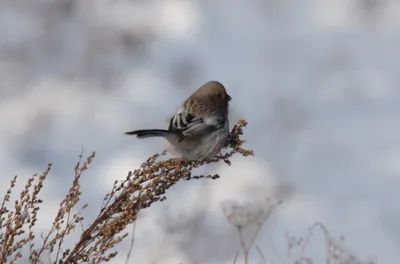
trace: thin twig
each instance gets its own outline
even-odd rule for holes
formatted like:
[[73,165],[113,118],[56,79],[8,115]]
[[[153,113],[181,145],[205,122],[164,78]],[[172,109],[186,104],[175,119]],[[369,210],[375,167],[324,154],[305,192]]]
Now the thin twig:
[[239,255],[239,251],[238,251],[235,256],[233,264],[235,264],[237,260]]
[[[136,220],[133,224],[132,232],[132,236],[129,250],[127,256],[125,263],[126,264],[128,264],[133,248],[135,240],[135,235],[136,225],[139,214],[138,212]],[[141,194],[140,192],[138,198],[140,198]],[[140,204],[139,208],[141,206]]]
[[248,264],[248,250],[249,252],[247,245],[246,247],[246,243],[245,243],[242,231],[243,231],[243,227],[241,226],[237,226],[237,228],[239,235],[240,243],[244,253],[244,256],[245,264]]
[[129,262],[130,257],[132,252],[135,240],[135,236],[136,224],[136,220],[133,224],[132,232],[132,236],[130,244],[130,246],[127,256],[125,263],[126,264],[130,263]]
[[261,250],[259,246],[256,244],[256,248],[258,252],[259,255],[260,253],[260,256],[264,264],[268,263],[267,262],[264,255]]
[[274,251],[276,255],[281,263],[286,263],[288,262],[283,260],[283,259],[277,250],[271,238],[271,236],[269,236],[269,240],[271,245],[271,247]]

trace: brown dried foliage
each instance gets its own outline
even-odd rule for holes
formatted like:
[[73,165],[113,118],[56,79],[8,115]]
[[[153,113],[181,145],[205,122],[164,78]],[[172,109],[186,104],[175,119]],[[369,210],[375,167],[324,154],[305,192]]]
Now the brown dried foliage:
[[80,159],[74,167],[75,174],[71,188],[60,205],[52,226],[46,235],[41,235],[42,240],[38,249],[34,249],[35,235],[33,229],[38,218],[39,204],[43,202],[38,197],[46,177],[49,173],[52,165],[48,165],[47,169],[39,176],[35,175],[28,179],[28,182],[12,209],[9,206],[11,193],[16,184],[17,176],[11,181],[11,185],[5,195],[0,208],[0,263],[13,263],[22,257],[22,250],[29,243],[29,256],[31,263],[43,263],[44,255],[47,252],[50,263],[80,263],[84,262],[95,263],[106,262],[116,256],[118,252],[109,252],[129,234],[123,232],[128,225],[135,221],[140,210],[150,207],[153,203],[165,201],[166,190],[181,180],[188,180],[205,178],[218,179],[219,175],[192,175],[192,170],[207,164],[222,160],[230,166],[229,158],[238,152],[244,156],[251,156],[254,152],[241,148],[244,141],[240,139],[243,127],[248,123],[244,120],[240,120],[231,131],[231,138],[227,146],[230,150],[222,155],[206,161],[190,161],[179,158],[174,158],[166,160],[159,160],[160,156],[166,153],[156,154],[145,161],[139,169],[129,172],[125,180],[120,182],[115,181],[111,191],[105,195],[101,209],[97,217],[81,235],[72,248],[68,249],[63,248],[64,241],[76,231],[77,225],[83,223],[82,211],[86,208],[87,204],[83,205],[75,212],[81,193],[79,181],[83,173],[91,163],[95,156],[94,151],[84,162]]

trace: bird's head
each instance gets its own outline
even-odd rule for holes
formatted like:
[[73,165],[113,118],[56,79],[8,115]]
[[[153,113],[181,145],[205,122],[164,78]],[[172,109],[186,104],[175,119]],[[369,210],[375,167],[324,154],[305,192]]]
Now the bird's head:
[[225,87],[219,82],[217,81],[209,81],[204,84],[196,91],[196,95],[200,97],[205,97],[212,101],[213,102],[218,104],[222,106],[227,106],[229,101],[232,99],[226,91]]

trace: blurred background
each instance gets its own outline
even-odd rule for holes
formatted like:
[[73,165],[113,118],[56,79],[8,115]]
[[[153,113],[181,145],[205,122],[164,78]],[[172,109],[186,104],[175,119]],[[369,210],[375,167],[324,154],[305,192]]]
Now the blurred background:
[[[73,167],[83,148],[84,156],[96,151],[98,155],[82,180],[82,201],[90,204],[86,214],[88,222],[95,217],[105,193],[111,189],[113,181],[122,179],[151,155],[164,149],[161,139],[138,140],[122,134],[133,129],[165,127],[172,114],[188,95],[209,79],[223,82],[232,98],[230,122],[233,126],[241,117],[250,122],[244,133],[247,147],[255,150],[255,158],[234,157],[230,167],[223,163],[206,167],[201,173],[220,173],[222,179],[182,182],[167,192],[168,200],[142,212],[137,223],[131,263],[231,263],[240,248],[237,231],[226,218],[220,204],[227,201],[262,203],[267,198],[285,201],[271,215],[255,241],[270,263],[284,263],[289,246],[284,233],[302,237],[315,222],[322,222],[334,236],[345,236],[346,245],[358,261],[374,260],[378,263],[399,263],[400,259],[400,23],[400,2],[396,0],[182,0],[149,1],[140,0],[0,0],[0,193],[4,193],[14,175],[18,174],[22,188],[27,177],[46,168],[48,161],[54,166],[42,193],[43,204],[38,224],[38,229],[49,230],[60,201],[67,191],[73,178]],[[323,235],[316,235],[305,253],[317,263],[323,263],[325,252]],[[118,257],[111,263],[123,263],[129,247],[128,239],[120,245]],[[254,249],[251,254],[252,263],[262,263]],[[241,252],[237,263],[243,263]]]

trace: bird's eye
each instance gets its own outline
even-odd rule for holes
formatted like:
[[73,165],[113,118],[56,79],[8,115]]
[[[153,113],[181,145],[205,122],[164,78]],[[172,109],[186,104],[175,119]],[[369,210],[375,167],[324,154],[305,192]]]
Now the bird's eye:
[[219,98],[223,98],[223,94],[222,93],[218,93],[217,95]]

